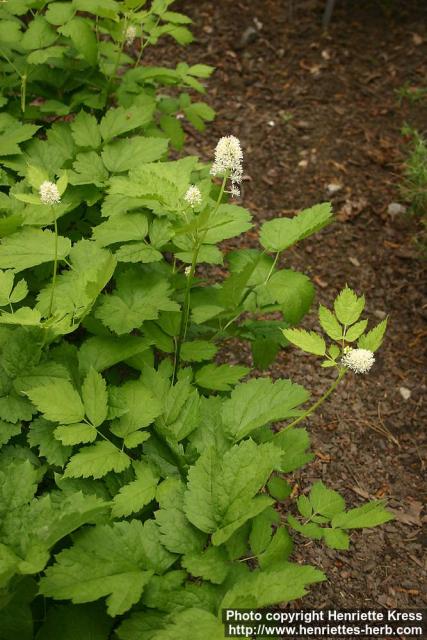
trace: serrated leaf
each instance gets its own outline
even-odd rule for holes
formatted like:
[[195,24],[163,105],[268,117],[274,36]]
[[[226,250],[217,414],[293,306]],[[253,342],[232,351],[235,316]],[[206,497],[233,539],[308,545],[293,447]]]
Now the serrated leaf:
[[213,344],[207,341],[199,340],[195,340],[191,342],[183,342],[181,349],[181,357],[183,361],[201,362],[205,360],[209,360],[213,359],[217,352],[217,347]]
[[274,570],[276,567],[281,565],[289,559],[293,549],[293,541],[286,527],[281,527],[276,530],[270,543],[264,552],[258,556],[258,561],[261,569],[268,570]]
[[194,466],[190,468],[188,486],[184,499],[184,510],[187,517],[195,526],[206,533],[212,533],[212,541],[215,546],[224,543],[236,529],[269,505],[271,501],[260,496],[254,498],[278,463],[280,457],[271,444],[257,445],[249,440],[234,446],[220,458],[215,450],[211,447],[202,454]]
[[350,540],[348,534],[340,529],[323,528],[323,537],[327,546],[333,549],[348,550],[350,545]]
[[251,523],[251,529],[249,537],[249,542],[251,550],[254,555],[259,555],[265,551],[271,541],[273,533],[272,526],[280,523],[280,517],[272,506],[267,508],[261,513],[252,519]]
[[312,303],[314,296],[314,287],[309,278],[304,274],[293,271],[289,269],[279,271],[273,274],[269,280],[267,285],[267,289],[269,293],[277,303],[281,305],[283,317],[285,321],[291,324],[297,324],[304,316],[308,311]]
[[235,385],[241,378],[249,373],[250,369],[246,367],[240,366],[208,364],[197,371],[195,378],[196,384],[204,388],[222,391],[227,391],[231,389],[232,385]]
[[319,307],[319,321],[322,328],[329,337],[334,340],[341,340],[343,331],[342,327],[332,312],[321,304]]
[[309,499],[304,495],[299,496],[299,497],[297,501],[297,505],[299,513],[305,518],[311,518],[313,511],[313,509]]
[[345,509],[345,499],[337,492],[327,488],[322,482],[316,482],[312,487],[310,492],[309,499],[315,513],[331,518]]
[[[32,228],[26,228],[2,239],[0,247],[0,269],[12,269],[16,272],[39,265],[40,264],[53,261],[55,257],[55,234],[51,231]],[[61,236],[58,237],[58,259],[62,260],[69,254],[71,247],[71,243],[69,239]]]
[[192,575],[209,581],[215,584],[221,584],[225,579],[231,567],[226,551],[221,547],[209,547],[201,553],[186,554],[181,561],[182,566]]
[[[177,610],[172,617],[166,624],[165,628],[159,630],[159,624],[153,635],[151,635],[151,640],[181,640],[187,636],[190,628],[192,640],[205,640],[207,637],[210,640],[224,640],[224,627],[217,617],[204,609],[193,607],[182,610]],[[124,638],[123,635],[118,637]]]
[[144,263],[146,264],[162,260],[162,254],[158,251],[144,242],[132,242],[121,246],[116,252],[115,256],[119,262],[138,263]]
[[308,565],[304,566],[288,563],[284,567],[268,571],[257,570],[245,575],[227,592],[222,601],[219,608],[260,608],[294,600],[306,595],[308,585],[320,582],[326,579],[324,573]]
[[141,463],[134,463],[134,468],[136,472],[136,479],[122,487],[113,499],[112,516],[117,518],[129,515],[140,510],[152,500],[155,496],[158,479],[149,466]]
[[168,145],[168,140],[161,138],[135,136],[128,139],[123,139],[117,140],[105,146],[102,153],[102,159],[107,169],[113,173],[121,173],[137,167],[143,163],[147,163],[159,160],[164,156],[167,151]]
[[365,306],[365,300],[364,296],[358,297],[347,285],[338,295],[334,302],[334,308],[336,316],[341,323],[345,325],[350,325],[355,323],[359,318]]
[[98,243],[102,246],[106,246],[117,243],[132,241],[143,241],[148,232],[148,224],[147,215],[140,213],[126,213],[113,216],[93,229],[93,236]]
[[236,441],[241,439],[248,435],[256,429],[268,423],[284,419],[295,415],[295,409],[307,400],[309,396],[308,392],[301,386],[293,383],[289,380],[280,380],[273,382],[267,378],[258,378],[239,385],[234,389],[229,399],[224,402],[222,412],[223,423],[228,434]]
[[70,443],[61,443],[55,438],[54,429],[54,425],[47,421],[42,419],[36,419],[30,425],[27,437],[28,442],[31,447],[38,447],[39,455],[46,458],[50,465],[63,467],[70,456],[72,451],[71,447],[65,445]]
[[348,342],[352,342],[358,339],[362,335],[365,330],[367,326],[368,322],[366,319],[361,321],[357,322],[348,329],[345,335],[345,340]]
[[150,389],[147,388],[141,380],[131,380],[119,387],[110,388],[110,405],[111,405],[121,410],[120,417],[115,420],[111,426],[111,431],[119,437],[124,438],[137,431],[150,425],[162,412],[162,406],[159,400]]
[[78,393],[69,381],[59,379],[42,386],[36,387],[26,391],[26,394],[33,403],[46,419],[53,422],[59,422],[63,424],[68,424],[80,422],[84,416],[84,408],[80,397]]
[[263,247],[269,251],[277,253],[280,252],[321,229],[332,221],[332,211],[330,203],[323,203],[307,209],[290,219],[286,218],[275,219],[264,223],[261,228],[260,241]]
[[287,473],[301,467],[305,464],[313,459],[313,454],[306,452],[310,445],[310,440],[306,429],[296,428],[292,428],[275,434],[272,440],[273,443],[280,448],[282,452],[281,471]]
[[143,107],[135,105],[128,109],[123,108],[125,107],[110,108],[102,119],[99,126],[101,135],[105,143],[108,142],[114,138],[137,128],[139,128],[149,123],[152,116],[152,110],[149,106]]
[[86,415],[94,427],[99,427],[106,419],[108,411],[108,397],[106,383],[102,376],[92,368],[91,368],[86,376],[82,386],[82,397]]
[[314,522],[310,522],[305,524],[301,524],[298,520],[291,515],[288,515],[288,522],[293,529],[297,531],[303,535],[312,539],[316,539],[320,540],[323,536],[323,528]]
[[385,319],[382,321],[365,335],[361,336],[358,341],[358,347],[369,350],[373,352],[377,351],[381,345],[383,340],[384,335],[387,327],[387,319]]
[[96,440],[97,434],[95,427],[86,423],[79,423],[75,424],[63,425],[57,427],[54,431],[55,438],[61,441],[63,445],[69,445],[84,444],[92,442]]
[[91,23],[88,19],[77,16],[79,17],[74,17],[64,25],[57,30],[64,35],[69,37],[77,50],[90,65],[94,66],[97,64],[98,54],[98,45],[95,33],[92,29]]
[[46,570],[45,575],[40,582],[40,594],[57,599],[71,599],[75,604],[94,601],[105,596],[109,614],[113,617],[125,612],[140,599],[144,587],[154,573],[148,569],[143,547],[144,530],[140,521],[131,521],[99,526],[84,531],[79,534],[73,546],[60,552],[56,557],[56,562]]
[[291,485],[283,478],[276,476],[272,476],[267,484],[268,491],[275,499],[279,501],[283,501],[291,495],[292,489]]
[[117,278],[117,288],[113,294],[104,296],[97,307],[96,315],[106,326],[119,335],[127,334],[134,329],[140,327],[143,321],[157,319],[160,311],[175,311],[179,310],[178,304],[170,299],[171,289],[167,280],[154,274],[143,276],[136,270],[130,269],[121,273]]
[[332,518],[332,528],[339,528],[348,529],[359,528],[367,528],[376,526],[390,521],[394,519],[394,517],[391,512],[386,510],[384,501],[379,500],[370,502],[362,506],[343,513],[339,513]]
[[97,149],[101,144],[101,136],[96,118],[92,115],[84,111],[80,111],[75,118],[71,125],[72,136],[77,146],[81,147],[85,147],[93,149]]
[[100,441],[93,445],[80,449],[78,453],[72,456],[66,468],[64,477],[85,477],[101,478],[111,471],[119,473],[125,470],[130,464],[131,460],[127,455],[108,441]]
[[301,329],[284,329],[283,334],[287,340],[304,351],[313,354],[321,356],[326,354],[326,344],[322,337],[313,331],[309,331]]

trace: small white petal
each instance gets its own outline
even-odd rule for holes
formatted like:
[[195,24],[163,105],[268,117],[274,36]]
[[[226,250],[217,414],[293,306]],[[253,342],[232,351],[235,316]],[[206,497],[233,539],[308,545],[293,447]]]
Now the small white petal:
[[202,200],[201,192],[200,191],[198,187],[194,185],[191,185],[184,196],[184,200],[192,207],[194,207],[201,204]]

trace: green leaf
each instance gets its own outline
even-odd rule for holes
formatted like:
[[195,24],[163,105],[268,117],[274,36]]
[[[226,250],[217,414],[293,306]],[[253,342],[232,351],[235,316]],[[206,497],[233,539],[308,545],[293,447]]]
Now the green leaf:
[[340,529],[323,528],[323,537],[327,546],[333,549],[348,550],[350,545],[350,540],[348,534]]
[[63,445],[73,445],[93,442],[97,436],[96,428],[86,423],[78,423],[76,424],[70,424],[57,427],[54,431],[55,438],[61,441]]
[[218,609],[231,608],[261,608],[297,599],[307,594],[306,586],[326,580],[325,575],[320,571],[308,565],[304,566],[288,563],[282,568],[269,571],[261,571],[257,570],[243,576],[225,595]]
[[332,221],[332,211],[330,203],[323,203],[312,207],[303,211],[292,218],[281,218],[265,222],[262,226],[260,236],[260,241],[263,247],[268,251],[275,252],[280,252],[321,229]]
[[279,432],[274,435],[272,442],[282,450],[281,471],[287,473],[299,468],[312,460],[314,455],[306,452],[310,444],[310,440],[306,429],[293,428],[291,429]]
[[18,144],[27,140],[31,139],[40,127],[33,125],[20,123],[10,116],[3,124],[0,120],[0,156],[17,155],[23,153],[18,145]]
[[72,18],[74,13],[74,9],[71,3],[57,2],[49,3],[45,16],[46,20],[51,24],[56,25],[61,25],[68,21]]
[[14,288],[14,274],[12,270],[8,271],[0,271],[0,306],[5,306],[11,303],[15,304],[23,300],[28,295],[28,288],[25,280],[20,280]]
[[130,464],[130,458],[124,453],[110,442],[106,441],[99,441],[93,445],[82,448],[78,453],[72,456],[66,468],[65,477],[86,477],[100,478],[112,471],[119,473],[125,470]]
[[10,439],[17,435],[21,433],[21,424],[15,424],[9,423],[3,420],[0,420],[0,447],[8,443]]
[[196,384],[204,388],[222,391],[226,391],[230,390],[232,386],[236,384],[241,378],[249,373],[250,369],[244,366],[240,366],[208,364],[199,369],[196,374],[195,377]]
[[332,518],[332,527],[335,528],[349,529],[358,528],[370,528],[390,521],[394,519],[392,513],[386,510],[384,501],[379,500],[377,501],[372,501],[360,507],[348,511],[344,513],[339,513]]
[[300,495],[297,501],[297,505],[299,513],[305,518],[311,518],[311,517],[313,513],[313,508],[311,504],[309,499],[304,495]]
[[63,467],[70,456],[72,451],[71,447],[62,445],[70,443],[61,443],[55,438],[54,429],[54,425],[42,419],[36,419],[30,425],[27,438],[28,442],[31,447],[38,447],[40,457],[45,457],[50,465]]
[[107,169],[113,173],[121,173],[137,167],[143,163],[153,162],[161,159],[167,151],[168,143],[166,139],[150,137],[134,136],[133,138],[117,140],[105,146],[102,153],[102,159]]
[[284,479],[277,476],[273,476],[267,484],[268,491],[275,499],[279,501],[283,501],[291,495],[292,489],[291,485]]
[[251,550],[254,555],[259,555],[266,550],[271,541],[273,533],[272,525],[278,525],[280,521],[280,516],[272,506],[267,508],[253,519],[251,522],[251,530],[249,540]]
[[161,277],[153,274],[145,275],[136,270],[129,269],[121,273],[117,278],[117,288],[113,294],[104,296],[98,306],[95,314],[106,326],[119,335],[127,333],[141,326],[143,321],[157,319],[160,311],[179,311],[178,305],[169,298],[171,291],[168,281]]
[[94,427],[99,427],[106,419],[108,411],[108,399],[106,383],[101,375],[92,368],[91,367],[82,385],[82,398],[86,415]]
[[45,48],[53,44],[58,36],[43,16],[37,16],[31,20],[31,21],[21,40],[21,46],[28,51]]
[[120,3],[114,0],[72,0],[73,9],[88,12],[98,16],[111,19],[117,21],[121,10],[121,6]]
[[332,312],[321,304],[319,307],[319,321],[322,328],[329,337],[334,340],[341,340],[343,330],[341,326]]
[[314,288],[309,278],[303,274],[290,270],[282,270],[273,274],[269,280],[267,286],[268,292],[277,303],[281,305],[284,320],[292,324],[297,324],[309,310],[314,297]]
[[222,418],[227,432],[236,441],[245,437],[256,429],[269,423],[284,419],[295,415],[295,408],[305,402],[309,396],[308,392],[301,386],[293,383],[289,380],[280,380],[273,382],[268,378],[261,378],[251,380],[236,387],[232,393],[230,398],[223,403]]
[[152,500],[155,496],[158,479],[149,466],[140,462],[134,462],[133,465],[137,476],[135,480],[123,486],[116,495],[113,500],[112,515],[116,519],[139,511]]
[[215,214],[210,216],[207,221],[205,226],[201,226],[201,231],[204,235],[203,242],[209,244],[216,244],[222,241],[236,236],[248,230],[252,227],[251,220],[251,214],[245,208],[235,205],[221,204]]
[[[191,636],[192,640],[206,640],[207,637],[210,640],[224,640],[224,627],[217,617],[208,611],[198,608],[189,608],[182,610],[175,612],[170,622],[166,624],[165,628],[154,633],[149,640],[181,640],[187,636],[191,628]],[[135,639],[143,637],[138,634]],[[118,636],[124,639],[125,636]],[[146,634],[147,640],[149,636]]]
[[358,339],[362,335],[365,330],[367,326],[368,322],[366,319],[361,321],[357,322],[348,329],[345,335],[346,342],[352,342]]
[[268,570],[273,570],[287,561],[293,550],[293,541],[286,527],[282,527],[277,529],[270,543],[265,551],[257,558],[261,569]]
[[183,361],[201,362],[205,360],[210,360],[214,358],[217,352],[217,347],[213,344],[207,341],[201,340],[195,340],[191,342],[183,342],[181,349],[181,357]]
[[190,522],[202,531],[213,534],[212,541],[215,546],[225,542],[236,529],[269,505],[271,501],[260,496],[254,497],[265,483],[271,473],[276,468],[280,457],[272,444],[257,445],[249,440],[234,446],[221,457],[212,447],[204,451],[193,467],[190,468],[188,486],[185,496],[185,513]]
[[[26,228],[2,239],[0,247],[0,269],[6,269],[10,268],[17,272],[30,268],[43,263],[53,261],[55,257],[55,234],[51,231],[32,228]],[[58,236],[58,259],[62,260],[69,254],[71,247],[71,243],[69,239],[64,237]]]
[[143,127],[150,122],[153,110],[148,103],[147,106],[143,107],[136,105],[128,109],[121,107],[109,109],[102,119],[99,126],[101,134],[104,142],[108,142],[114,138],[135,129]]
[[98,243],[103,247],[120,242],[127,242],[130,240],[143,240],[148,232],[148,223],[147,216],[142,213],[122,213],[113,216],[93,229],[93,236]]
[[231,566],[225,550],[221,547],[209,547],[203,552],[188,554],[183,557],[181,561],[182,566],[193,576],[207,580],[215,584],[221,584],[226,578]]
[[364,296],[358,297],[351,289],[346,286],[338,295],[334,302],[334,308],[336,316],[341,323],[345,325],[350,325],[356,322],[359,318],[365,306],[365,300]]
[[74,17],[64,25],[58,29],[59,32],[70,38],[73,44],[76,49],[90,65],[94,66],[97,64],[98,54],[98,46],[95,33],[92,29],[91,21],[81,17]]
[[365,335],[361,336],[358,341],[358,347],[369,350],[373,352],[377,351],[381,345],[383,340],[384,335],[387,327],[387,319],[385,319],[382,321]]
[[301,329],[284,329],[283,333],[286,339],[293,344],[301,349],[305,352],[321,356],[326,354],[326,346],[325,342],[321,336],[314,332]]
[[165,114],[160,117],[159,123],[161,128],[166,135],[170,140],[174,148],[178,150],[182,149],[185,139],[185,133],[183,128],[179,120],[175,117]]
[[330,518],[344,511],[345,507],[345,501],[340,494],[326,487],[321,481],[314,483],[310,492],[309,499],[314,512]]
[[143,242],[132,242],[120,247],[115,254],[118,261],[121,262],[137,263],[138,262],[147,264],[154,262],[159,262],[163,257],[161,253],[152,247]]
[[145,386],[142,380],[131,380],[119,387],[110,388],[110,405],[120,411],[117,415],[121,416],[112,422],[111,431],[119,437],[125,438],[131,434],[150,425],[162,412],[162,406],[158,398],[156,398],[153,392]]
[[69,179],[71,184],[78,185],[92,184],[102,188],[107,181],[109,174],[105,168],[101,158],[96,151],[88,151],[77,154],[76,159],[73,164],[74,171],[69,171]]
[[45,575],[40,582],[40,594],[57,599],[70,599],[76,604],[93,601],[106,596],[108,613],[113,617],[126,612],[140,599],[144,587],[150,579],[153,572],[146,569],[147,563],[144,552],[144,530],[141,522],[135,520],[131,522],[123,522],[100,526],[85,530],[78,535],[73,546],[60,552],[56,557],[56,562],[46,570]]
[[69,424],[78,422],[82,420],[84,416],[84,408],[82,402],[78,393],[69,381],[59,379],[42,386],[36,387],[26,391],[26,394],[37,408],[44,416],[47,420],[64,424]]
[[[51,606],[48,608],[46,616],[37,634],[37,640],[69,640],[108,640],[114,620],[106,614],[103,603],[99,602],[94,604],[86,605],[63,605]],[[61,2],[56,4],[66,4]]]
[[75,118],[71,125],[72,136],[77,146],[82,147],[87,147],[93,149],[97,149],[101,144],[101,137],[96,118],[84,111],[80,111]]
[[112,336],[105,337],[101,336],[89,337],[81,346],[79,352],[79,364],[83,373],[87,373],[92,366],[97,371],[102,371],[118,363],[145,352],[149,347],[150,341],[136,336],[126,336],[121,338]]
[[299,523],[298,520],[291,515],[288,515],[288,522],[291,527],[306,537],[319,540],[322,539],[324,529],[317,524],[313,522],[311,522],[304,524]]

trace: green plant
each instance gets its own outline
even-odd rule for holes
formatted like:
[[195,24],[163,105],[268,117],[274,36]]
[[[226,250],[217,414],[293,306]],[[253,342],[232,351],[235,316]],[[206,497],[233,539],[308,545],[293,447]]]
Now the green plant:
[[[291,531],[320,540],[335,550],[349,548],[348,530],[376,525],[392,518],[380,500],[346,512],[343,498],[319,482],[297,499],[297,515],[289,503],[290,485],[283,477],[311,460],[308,432],[296,424],[306,420],[350,369],[367,372],[384,333],[385,321],[366,334],[367,320],[359,320],[365,301],[346,288],[334,302],[334,313],[320,307],[320,325],[335,343],[328,348],[320,335],[291,327],[305,315],[312,301],[313,288],[306,275],[277,267],[282,252],[332,221],[330,204],[317,205],[293,217],[265,221],[259,233],[262,249],[238,250],[225,255],[230,274],[221,282],[210,283],[205,269],[197,272],[198,265],[223,264],[219,243],[251,228],[250,213],[242,207],[224,202],[227,190],[235,194],[242,174],[240,145],[234,137],[221,139],[210,173],[221,178],[220,186],[211,179],[208,168],[193,157],[159,163],[166,150],[164,141],[138,135],[142,124],[119,107],[98,120],[82,111],[73,122],[53,124],[45,140],[15,141],[15,153],[4,161],[4,183],[11,186],[2,195],[0,262],[1,430],[3,447],[0,452],[2,587],[0,626],[5,638],[50,638],[71,624],[74,634],[84,633],[89,619],[96,637],[131,640],[145,634],[154,640],[184,638],[188,624],[197,625],[206,638],[223,638],[222,626],[217,615],[223,607],[261,607],[302,597],[308,585],[324,580],[322,571],[290,562],[293,545]],[[256,366],[267,366],[287,341],[323,358],[323,366],[337,368],[337,380],[318,402],[305,409],[310,393],[292,381],[257,378],[239,382],[251,369],[214,362],[218,348],[231,336],[250,341]],[[269,425],[287,420],[285,427],[275,433]],[[284,519],[275,507],[282,502],[288,514]],[[18,131],[27,126],[10,121]],[[359,349],[348,350],[357,340]]]
[[415,103],[424,99],[427,95],[427,87],[419,87],[411,85],[409,82],[407,82],[395,91],[397,95],[399,100],[399,105],[402,105],[403,100],[407,99],[410,103]]
[[427,142],[424,136],[417,131],[405,125],[402,133],[410,138],[410,153],[404,167],[403,182],[401,187],[402,195],[410,204],[413,211],[416,215],[427,216]]
[[[214,111],[203,102],[193,102],[188,89],[204,94],[205,89],[201,81],[212,73],[212,68],[202,64],[190,66],[184,63],[178,63],[175,69],[141,65],[145,47],[155,45],[160,37],[168,35],[184,46],[193,40],[187,25],[192,21],[182,14],[168,10],[174,0],[127,0],[121,3],[114,0],[80,0],[49,2],[42,0],[9,0],[0,6],[0,41],[1,103],[11,115],[31,120],[65,116],[84,107],[97,111],[105,109],[112,101],[126,108],[144,108],[147,103],[153,104],[152,120],[148,123],[151,133],[168,137],[177,148],[181,148],[184,136],[183,128],[175,116],[181,112],[198,130],[203,130],[205,121],[213,120]],[[182,91],[171,93],[169,89],[175,87]]]
[[[367,321],[360,319],[366,301],[347,287],[335,299],[333,312],[321,305],[318,319],[331,344],[318,333],[296,327],[311,308],[315,291],[307,275],[278,266],[287,249],[328,225],[333,219],[330,203],[313,206],[292,217],[267,220],[258,231],[259,248],[228,251],[223,242],[252,229],[250,211],[229,201],[239,195],[243,156],[239,140],[231,135],[219,140],[211,167],[190,156],[168,161],[169,144],[182,146],[182,131],[174,114],[180,109],[198,129],[213,115],[202,103],[192,103],[186,92],[175,97],[159,94],[163,84],[203,90],[197,78],[209,76],[210,67],[178,65],[176,70],[138,66],[145,47],[165,33],[188,42],[187,18],[169,11],[170,0],[137,1],[93,0],[66,2],[10,0],[0,8],[0,34],[6,45],[1,81],[4,108],[0,121],[0,640],[66,640],[70,638],[176,640],[188,637],[222,639],[221,608],[264,607],[302,597],[309,586],[326,579],[321,570],[291,562],[293,547],[301,534],[340,551],[349,548],[351,529],[375,526],[392,519],[382,500],[347,510],[343,497],[320,482],[304,489],[295,501],[290,482],[283,477],[311,461],[308,431],[302,426],[349,372],[368,373],[386,329],[386,320],[367,332]],[[322,359],[321,366],[337,370],[330,387],[310,405],[310,391],[286,378],[255,377],[251,367],[226,362],[231,338],[250,346],[254,368],[265,370],[290,343]],[[128,55],[133,38],[141,39],[134,60]]]

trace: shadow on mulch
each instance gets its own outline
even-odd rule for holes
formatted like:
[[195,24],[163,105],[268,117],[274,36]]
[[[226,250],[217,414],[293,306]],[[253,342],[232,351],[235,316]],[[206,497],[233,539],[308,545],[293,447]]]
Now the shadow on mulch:
[[[401,130],[404,121],[423,130],[427,125],[427,101],[399,101],[396,91],[405,84],[427,87],[427,6],[426,2],[338,2],[328,34],[320,29],[323,1],[253,0],[177,1],[177,7],[193,17],[197,42],[185,52],[169,43],[156,48],[147,61],[166,64],[184,59],[190,63],[203,62],[218,68],[208,85],[207,101],[218,111],[217,119],[203,135],[190,133],[187,148],[210,160],[218,137],[232,133],[241,139],[245,155],[245,178],[242,203],[254,213],[256,223],[326,200],[331,200],[338,218],[334,225],[287,252],[282,266],[299,269],[311,276],[318,288],[318,302],[330,305],[334,296],[346,283],[367,297],[367,311],[373,323],[389,314],[389,332],[370,376],[350,376],[309,425],[317,459],[293,479],[302,493],[318,478],[344,494],[350,506],[357,506],[367,497],[385,497],[397,514],[397,520],[375,529],[353,534],[351,552],[337,552],[306,540],[299,547],[297,560],[311,563],[325,570],[330,581],[313,588],[309,596],[291,606],[388,607],[423,606],[426,569],[422,555],[423,491],[425,487],[425,461],[422,456],[425,419],[425,345],[427,307],[423,292],[426,271],[412,240],[418,224],[408,216],[388,214],[388,205],[399,200],[398,185],[405,155]],[[319,394],[328,386],[329,370],[320,370],[312,358],[287,349],[271,369],[273,377],[291,377]],[[255,235],[248,236],[246,244],[254,243]]]

